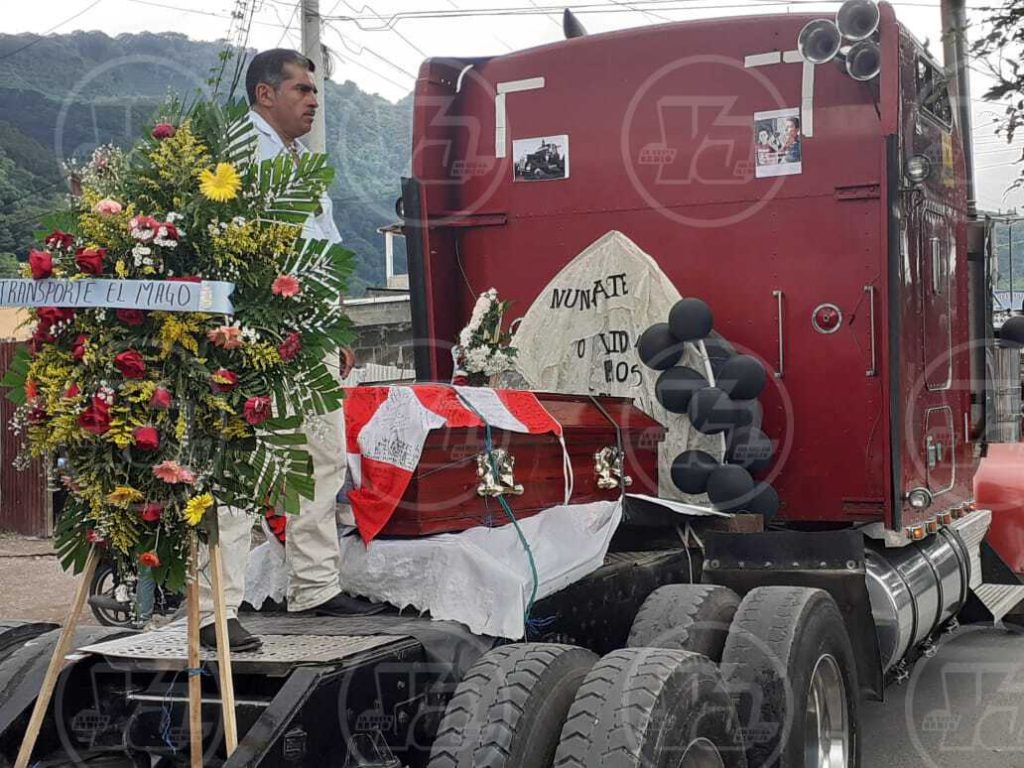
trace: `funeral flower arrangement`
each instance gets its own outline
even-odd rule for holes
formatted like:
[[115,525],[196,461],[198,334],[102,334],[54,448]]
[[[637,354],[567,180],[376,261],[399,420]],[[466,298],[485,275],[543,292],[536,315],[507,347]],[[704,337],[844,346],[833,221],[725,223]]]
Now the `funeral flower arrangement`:
[[460,368],[467,376],[470,385],[481,386],[497,375],[513,368],[517,350],[511,344],[511,334],[502,331],[502,320],[511,302],[499,300],[496,289],[492,288],[478,296],[469,323],[460,331],[457,359]]
[[81,567],[91,544],[106,545],[123,566],[151,565],[161,583],[183,584],[189,540],[207,514],[223,503],[256,513],[268,504],[281,503],[286,511],[297,512],[299,496],[313,496],[312,472],[300,428],[304,420],[340,408],[340,395],[324,358],[349,340],[349,327],[340,305],[353,256],[338,245],[302,239],[302,227],[333,178],[324,154],[256,162],[256,139],[244,104],[199,103],[188,111],[170,103],[161,122],[129,152],[103,146],[80,172],[81,192],[68,212],[54,215],[58,226],[30,254],[24,277],[38,281],[106,279],[166,281],[168,292],[182,281],[233,282],[233,315],[130,309],[43,307],[33,311],[34,327],[27,350],[16,358],[3,383],[19,405],[13,428],[22,434],[27,456],[44,458],[70,495],[58,525],[56,544],[65,566]]

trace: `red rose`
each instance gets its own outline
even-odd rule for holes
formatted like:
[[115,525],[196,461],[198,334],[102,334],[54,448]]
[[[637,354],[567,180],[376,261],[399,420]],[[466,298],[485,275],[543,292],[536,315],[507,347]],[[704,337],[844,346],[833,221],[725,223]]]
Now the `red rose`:
[[157,554],[152,551],[148,551],[141,554],[138,558],[140,565],[148,567],[160,567],[161,562]]
[[169,123],[163,122],[155,125],[151,132],[151,137],[157,140],[162,140],[173,137],[176,133],[176,127]]
[[89,432],[96,435],[102,435],[109,429],[110,423],[110,418],[108,405],[98,397],[94,396],[90,404],[82,413],[77,420],[80,427]]
[[172,405],[172,395],[167,389],[160,387],[155,390],[148,403],[149,407],[158,410],[166,410]]
[[44,242],[48,247],[52,247],[68,249],[74,244],[74,236],[68,233],[63,232],[60,230],[55,230],[45,238]]
[[127,325],[132,326],[138,326],[145,322],[146,318],[146,312],[136,309],[118,309],[115,313],[118,320]]
[[248,424],[255,426],[261,424],[270,418],[271,414],[271,399],[267,396],[255,396],[248,399],[244,405],[244,415]]
[[75,340],[73,347],[72,354],[73,359],[77,361],[81,361],[85,353],[85,345],[88,340],[88,336],[83,334],[78,336]]
[[67,387],[64,393],[64,398],[70,399],[79,396],[80,390],[77,383],[73,383],[68,387]]
[[145,363],[141,355],[136,350],[128,350],[117,355],[114,359],[115,366],[127,379],[138,379],[144,376],[146,369]]
[[57,340],[50,331],[51,327],[50,324],[40,320],[33,332],[31,339],[31,344],[36,351],[40,350],[43,344],[53,343]]
[[234,372],[220,367],[211,377],[211,387],[214,392],[225,393],[233,391],[238,385],[238,376]]
[[164,222],[159,225],[165,229],[164,239],[174,240],[177,241],[180,237],[179,233],[175,225],[171,222]]
[[52,274],[52,266],[53,268],[52,255],[46,251],[31,250],[28,257],[28,263],[30,267],[33,279],[40,279],[49,278]]
[[292,332],[284,339],[278,347],[278,351],[283,361],[288,362],[292,361],[297,355],[302,348],[301,339],[299,332]]
[[48,329],[59,322],[73,320],[75,316],[75,310],[70,308],[46,307],[41,307],[36,311],[41,325]]
[[147,522],[156,522],[160,520],[163,509],[163,505],[158,503],[150,502],[144,505],[140,511],[141,519]]
[[103,270],[103,262],[106,255],[106,248],[90,248],[82,247],[77,249],[75,259],[75,263],[83,273],[95,275],[101,274]]
[[141,450],[146,451],[155,451],[159,449],[160,443],[160,438],[158,430],[154,427],[148,426],[135,428],[133,432],[134,445]]

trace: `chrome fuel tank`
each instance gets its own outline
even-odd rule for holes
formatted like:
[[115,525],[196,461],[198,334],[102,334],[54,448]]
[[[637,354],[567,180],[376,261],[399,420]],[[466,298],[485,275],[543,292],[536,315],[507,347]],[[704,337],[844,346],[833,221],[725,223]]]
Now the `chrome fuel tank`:
[[936,629],[958,613],[967,598],[971,573],[971,562],[967,548],[955,530],[945,528],[923,540],[899,549],[866,549],[866,578],[883,669],[888,671],[912,649],[921,643]]

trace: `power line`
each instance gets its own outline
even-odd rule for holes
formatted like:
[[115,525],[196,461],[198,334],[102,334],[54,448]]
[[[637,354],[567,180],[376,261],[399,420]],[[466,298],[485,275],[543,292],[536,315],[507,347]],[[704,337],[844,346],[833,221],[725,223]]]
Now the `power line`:
[[414,80],[417,76],[389,59],[368,46],[355,42],[350,45],[349,40],[335,25],[329,22],[324,22],[324,26],[337,34],[345,48],[351,53],[355,55],[360,56],[367,53],[401,73]]
[[[429,58],[427,54],[404,35],[394,26],[389,29],[393,32],[408,45],[419,54],[425,58]],[[384,17],[378,13],[368,5],[363,7],[361,11],[356,11],[356,9],[345,0],[339,0],[343,4],[348,8],[359,13],[369,10],[377,20],[384,21]],[[460,12],[457,8],[456,12]]]
[[[297,17],[300,6],[297,2],[289,20],[276,46],[278,48],[280,48],[285,39],[285,37],[289,35],[291,28]],[[276,4],[272,4],[271,7],[280,22],[281,18],[276,9]]]
[[[360,68],[398,88],[409,91],[409,83],[400,83],[388,76],[372,68],[352,57],[344,57],[335,49],[328,49],[329,54],[338,58],[340,62],[351,64]],[[342,43],[344,46],[344,38],[340,32],[329,22],[325,21],[323,26],[342,38]],[[415,78],[416,77],[406,72],[409,77]]]
[[34,39],[14,50],[6,53],[0,57],[0,60],[5,59],[27,49],[44,39],[44,35],[48,34],[83,15],[99,4],[102,0],[95,0],[86,7],[72,16],[65,19],[34,38]]
[[[223,19],[234,19],[232,15],[183,7],[166,3],[157,2],[154,0],[126,0],[126,2],[176,11],[180,13],[185,13]],[[256,20],[252,23],[262,26],[278,29],[286,28],[282,24],[264,21]]]
[[[378,13],[365,6],[353,15],[331,16],[333,20],[353,22],[366,31],[382,31],[392,29],[399,21],[415,19],[432,19],[501,16],[522,16],[545,15],[562,10],[563,6],[547,5],[532,5],[471,9],[457,9],[445,8],[396,12],[387,16]],[[605,13],[641,13],[654,10],[704,10],[751,9],[751,3],[720,5],[690,5],[708,0],[638,0],[628,3],[611,0],[612,6],[605,2],[577,3],[573,9],[576,14]],[[840,0],[806,0],[802,3],[795,0],[754,0],[757,9],[778,6],[788,7],[809,4],[839,4]],[[905,7],[938,8],[939,4],[934,0],[897,0],[893,5]],[[383,22],[383,26],[363,26],[364,22]],[[984,10],[989,6],[968,6],[973,10]],[[270,0],[277,3],[283,0]]]

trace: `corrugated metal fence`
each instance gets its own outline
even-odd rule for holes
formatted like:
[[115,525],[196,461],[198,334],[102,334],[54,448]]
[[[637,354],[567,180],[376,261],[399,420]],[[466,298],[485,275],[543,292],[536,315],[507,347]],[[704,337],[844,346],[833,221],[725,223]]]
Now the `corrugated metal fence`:
[[[34,461],[23,471],[18,471],[12,464],[18,452],[19,442],[8,426],[14,412],[14,405],[0,392],[0,466],[0,530],[28,535],[48,537],[53,534],[53,517],[52,494],[47,490],[45,470],[42,462]],[[16,352],[18,342],[0,341],[0,374],[5,373]]]

